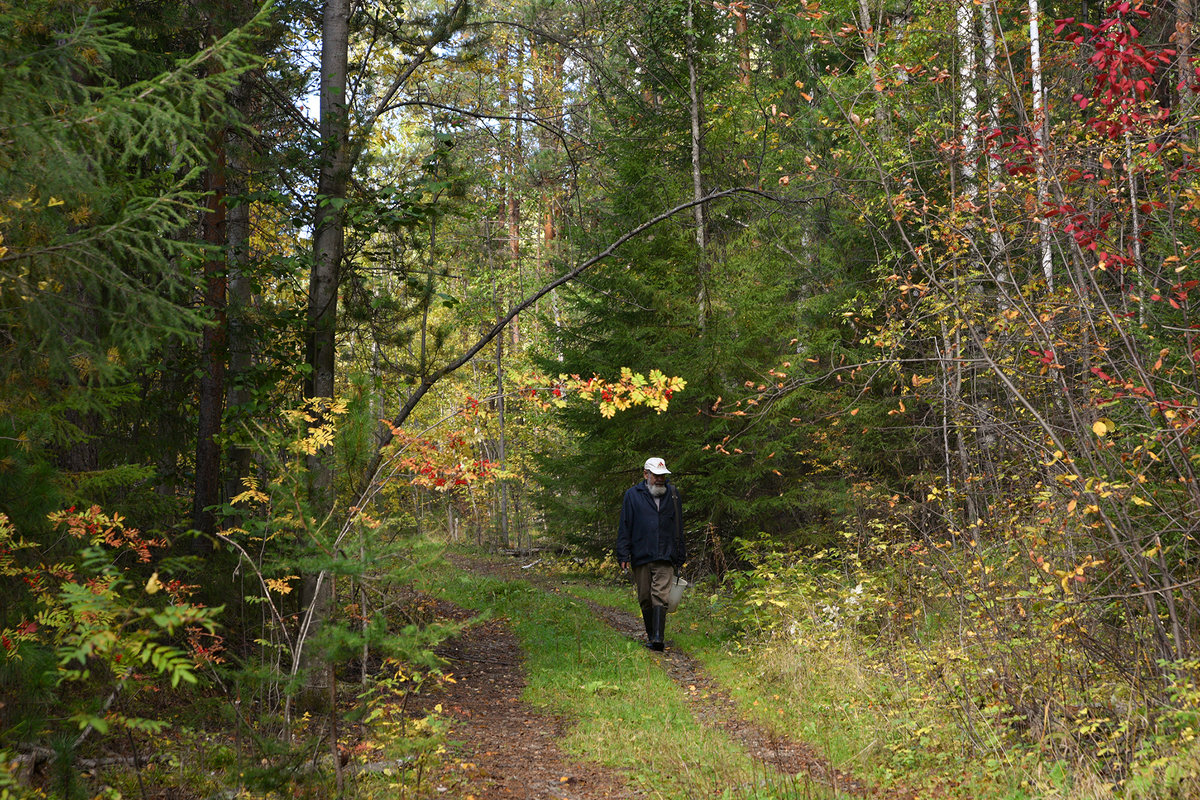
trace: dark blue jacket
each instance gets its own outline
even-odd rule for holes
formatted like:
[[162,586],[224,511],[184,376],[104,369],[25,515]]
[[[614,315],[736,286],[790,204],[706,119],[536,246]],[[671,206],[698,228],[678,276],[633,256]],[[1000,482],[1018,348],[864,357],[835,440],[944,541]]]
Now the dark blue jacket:
[[647,485],[644,481],[626,491],[620,516],[615,554],[618,562],[638,566],[655,561],[671,561],[678,570],[686,559],[686,550],[682,535],[682,526],[678,516],[681,512],[678,492],[672,483],[666,483],[667,493],[661,500],[661,508],[656,508],[654,498],[650,495]]

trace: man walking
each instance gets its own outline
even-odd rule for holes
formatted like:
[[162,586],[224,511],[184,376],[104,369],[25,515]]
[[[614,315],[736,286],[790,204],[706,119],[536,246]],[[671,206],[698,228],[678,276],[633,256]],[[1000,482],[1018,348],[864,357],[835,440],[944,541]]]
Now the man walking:
[[644,481],[625,491],[619,523],[615,555],[623,570],[631,567],[650,649],[660,651],[664,650],[664,631],[671,580],[687,558],[683,539],[681,505],[678,492],[666,477],[671,474],[662,458],[651,457],[644,463]]

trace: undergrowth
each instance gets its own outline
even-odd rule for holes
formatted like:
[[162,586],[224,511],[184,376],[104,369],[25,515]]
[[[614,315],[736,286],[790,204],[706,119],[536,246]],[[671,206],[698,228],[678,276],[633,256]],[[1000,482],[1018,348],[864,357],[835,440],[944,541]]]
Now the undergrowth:
[[[1200,663],[1143,664],[1144,652],[1104,628],[1105,615],[1116,612],[1079,596],[1099,567],[1067,568],[1064,554],[1044,545],[1036,558],[1015,551],[1022,539],[915,541],[899,531],[878,526],[846,533],[839,548],[792,553],[753,539],[739,542],[742,569],[700,582],[670,620],[668,637],[702,661],[751,719],[780,736],[804,741],[836,767],[883,790],[925,797],[1018,800],[1022,798],[1172,800],[1200,796]],[[512,624],[526,655],[527,701],[568,721],[563,750],[621,771],[638,791],[660,799],[719,795],[737,800],[829,797],[832,793],[812,783],[767,773],[727,736],[693,718],[684,693],[647,650],[597,620],[587,603],[619,607],[637,616],[633,594],[612,562],[544,562],[562,592],[466,572],[426,553],[402,570],[423,591]],[[313,797],[334,796],[325,716],[301,714],[291,721],[292,746],[277,738],[249,663],[234,669],[208,663],[192,689],[190,663],[152,646],[174,619],[141,611],[146,586],[114,573],[110,617],[153,621],[119,644],[102,639],[112,659],[109,694],[131,702],[118,718],[90,709],[88,696],[59,681],[57,692],[75,704],[77,721],[97,728],[121,722],[138,770],[116,769],[98,781],[111,796],[140,796],[148,785],[185,787],[205,794],[229,785],[263,798],[305,784]],[[433,774],[450,768],[447,718],[439,712],[416,718],[404,711],[403,698],[442,676],[431,660],[401,657],[343,668],[337,752],[378,769],[357,775],[344,796],[419,798],[434,792]],[[394,586],[388,604],[388,628],[422,655],[449,631],[420,597]],[[42,627],[19,627],[23,658],[6,666],[49,677],[57,668],[53,659],[37,660],[39,639],[58,625],[60,651],[90,630],[45,612]],[[0,752],[0,797],[18,796],[10,755]],[[158,667],[156,681],[147,679],[116,667],[132,658]],[[80,794],[76,776],[66,775],[46,793],[66,798]],[[70,674],[78,685],[96,686],[97,675]]]
[[1097,658],[1096,625],[1083,614],[1093,611],[1068,592],[1063,574],[1024,565],[1000,544],[962,543],[915,544],[877,535],[847,535],[843,548],[802,553],[782,552],[751,540],[740,543],[747,568],[693,595],[682,615],[685,642],[732,688],[748,713],[775,729],[826,748],[834,762],[881,784],[912,787],[940,796],[1088,800],[1117,797],[1162,800],[1200,796],[1200,751],[1195,742],[1200,701],[1195,679],[1197,664],[1171,664],[1166,690],[1119,658]]
[[[787,552],[761,541],[741,541],[739,557],[746,568],[696,586],[672,621],[671,637],[704,663],[740,704],[745,715],[782,736],[803,740],[825,754],[833,765],[880,787],[937,797],[1173,800],[1200,796],[1200,701],[1196,663],[1156,664],[1170,676],[1165,686],[1153,679],[1155,671],[1130,669],[1142,656],[1135,644],[1109,658],[1098,657],[1102,632],[1095,618],[1105,613],[1078,596],[1090,569],[1059,568],[1047,547],[1039,551],[1045,560],[1013,557],[1021,538],[923,543],[877,525],[867,532],[847,531],[838,549]],[[568,564],[565,586],[579,597],[637,612],[628,588],[614,585],[615,564],[600,562],[582,568]],[[608,580],[599,588],[584,578]]]

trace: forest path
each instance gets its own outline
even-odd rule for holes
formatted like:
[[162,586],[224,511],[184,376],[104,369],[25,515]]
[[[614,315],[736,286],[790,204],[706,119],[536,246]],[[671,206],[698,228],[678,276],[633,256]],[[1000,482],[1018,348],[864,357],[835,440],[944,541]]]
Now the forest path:
[[[436,776],[437,790],[445,796],[468,798],[560,798],[567,800],[640,797],[645,795],[618,771],[567,757],[556,744],[567,722],[534,709],[520,699],[525,683],[519,641],[503,620],[491,620],[469,628],[438,651],[451,663],[456,682],[420,698],[418,712],[439,704],[454,721],[450,738],[455,743],[441,775]],[[780,736],[745,718],[736,703],[695,658],[672,646],[668,630],[668,650],[657,657],[659,664],[682,689],[691,712],[704,724],[720,730],[744,747],[750,756],[796,797],[813,796],[814,784],[847,796],[905,799],[915,796],[912,792],[884,792],[869,787],[830,763],[811,744]],[[505,580],[524,580],[548,592],[564,593],[552,578],[510,563],[457,556],[452,559],[459,568]],[[594,613],[617,632],[639,641],[645,638],[641,620],[631,614],[584,600]],[[441,614],[464,619],[467,612],[442,601]]]
[[[472,625],[437,649],[437,653],[448,662],[454,681],[411,697],[405,711],[420,718],[438,706],[451,721],[450,742],[441,769],[426,782],[432,796],[484,800],[515,798],[534,800],[597,800],[642,797],[642,793],[627,784],[622,774],[594,763],[570,759],[557,744],[564,734],[565,721],[540,711],[521,700],[524,687],[523,656],[517,636],[504,620],[496,619]],[[446,601],[438,601],[436,612],[441,619],[466,620],[474,614]]]

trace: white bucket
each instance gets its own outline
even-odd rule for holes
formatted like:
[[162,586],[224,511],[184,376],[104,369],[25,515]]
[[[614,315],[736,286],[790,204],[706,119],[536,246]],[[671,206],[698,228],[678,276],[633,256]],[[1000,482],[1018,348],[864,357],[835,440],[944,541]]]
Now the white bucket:
[[668,612],[675,612],[678,606],[684,593],[685,588],[689,585],[687,581],[680,576],[676,576],[672,581],[669,591],[668,602]]

